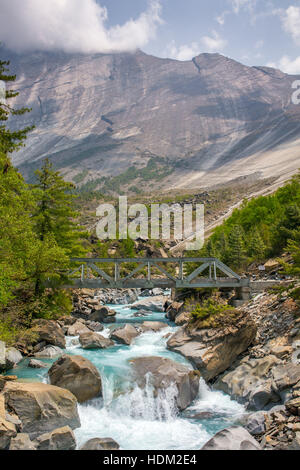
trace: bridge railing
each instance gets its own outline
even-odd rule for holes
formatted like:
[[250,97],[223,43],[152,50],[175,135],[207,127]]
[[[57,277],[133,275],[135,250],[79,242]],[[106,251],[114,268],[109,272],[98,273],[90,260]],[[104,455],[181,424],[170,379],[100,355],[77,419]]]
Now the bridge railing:
[[[181,258],[75,258],[70,261],[77,266],[69,275],[70,283],[63,287],[70,288],[77,288],[81,287],[92,288],[151,288],[158,287],[167,288],[230,287],[234,288],[239,287],[245,287],[249,286],[249,280],[241,278],[239,275],[219,260],[215,258]],[[187,264],[193,264],[192,269],[186,270]],[[173,269],[168,269],[172,263]],[[110,268],[109,273],[105,268]],[[124,268],[126,264],[126,271]]]

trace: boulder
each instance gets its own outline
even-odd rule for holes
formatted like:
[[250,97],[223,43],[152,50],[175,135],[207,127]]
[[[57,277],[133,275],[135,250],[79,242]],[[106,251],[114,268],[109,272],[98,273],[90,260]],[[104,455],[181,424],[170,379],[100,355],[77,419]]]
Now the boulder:
[[35,443],[37,450],[42,451],[46,450],[49,451],[61,451],[76,450],[76,442],[74,434],[72,430],[69,426],[66,426],[61,428],[56,429],[51,432],[42,435],[37,437]]
[[80,449],[81,450],[87,450],[92,451],[101,450],[105,450],[109,451],[114,450],[119,450],[120,446],[117,442],[110,438],[95,438],[86,442]]
[[186,409],[198,395],[200,375],[198,371],[191,370],[184,365],[175,362],[167,358],[159,357],[141,357],[130,361],[133,370],[133,374],[136,381],[141,388],[144,388],[150,376],[150,382],[156,392],[159,390],[164,390],[168,388],[172,385],[175,385],[177,389],[176,403],[179,409],[182,410]]
[[151,332],[157,332],[168,327],[168,324],[161,322],[150,321],[148,322],[144,322],[138,327],[142,330],[143,334],[145,332],[153,331]]
[[136,328],[132,325],[127,323],[124,327],[118,328],[113,331],[110,335],[111,339],[123,344],[128,345],[130,345],[134,339],[135,338],[139,335],[139,333]]
[[249,317],[242,312],[234,324],[223,328],[195,329],[191,331],[184,326],[174,334],[169,340],[167,344],[168,349],[181,354],[191,362],[198,369],[205,380],[210,381],[229,368],[241,353],[248,349],[254,340],[256,333],[256,325]]
[[116,318],[116,311],[113,310],[105,306],[101,306],[100,308],[96,310],[96,309],[92,311],[88,318],[90,320],[95,322],[112,323],[116,321],[115,316]]
[[259,435],[263,434],[266,430],[266,415],[267,414],[262,411],[257,411],[259,412],[253,413],[247,417],[246,423],[246,427],[248,431],[251,435]]
[[22,354],[15,348],[11,347],[12,348],[8,348],[7,347],[5,356],[6,360],[6,368],[7,370],[11,369],[21,362],[23,358]]
[[4,450],[8,449],[12,438],[14,438],[17,434],[16,426],[14,424],[7,420],[6,414],[5,403],[5,399],[3,394],[0,394],[0,450]]
[[73,429],[80,427],[80,422],[78,414],[76,397],[69,391],[52,385],[41,383],[28,383],[8,382],[5,386],[4,390],[5,404],[6,408],[12,411],[20,420],[22,424],[22,431],[29,434],[30,438],[33,439],[40,435],[60,427],[68,425]]
[[65,388],[74,394],[78,401],[81,403],[94,398],[100,396],[102,391],[102,387],[101,378],[97,369],[89,360],[81,356],[69,356],[65,355],[53,364],[49,371],[50,384]]
[[173,301],[168,307],[166,313],[166,318],[167,318],[172,321],[175,321],[176,317],[181,313],[184,306],[184,302],[179,302]]
[[166,301],[167,297],[163,296],[160,295],[142,299],[132,305],[131,304],[131,309],[136,310],[154,311],[159,312],[164,312],[164,305]]
[[5,371],[6,369],[6,346],[4,342],[2,341],[0,341],[0,371]]
[[49,368],[48,367],[45,363],[44,363],[35,359],[30,359],[29,364],[28,362],[28,367],[35,369]]
[[107,338],[106,338],[99,334],[91,332],[87,333],[85,333],[81,335],[80,334],[79,340],[81,345],[83,349],[104,349],[110,347],[114,345],[114,342]]
[[66,345],[65,337],[62,329],[56,321],[50,320],[41,319],[34,321],[32,331],[38,336],[37,342],[41,342],[44,341],[48,344],[59,347],[65,349]]
[[191,317],[191,314],[188,312],[182,312],[177,315],[175,319],[175,324],[178,326],[182,326],[188,323]]
[[19,378],[16,376],[4,376],[0,375],[0,392],[2,392],[7,382],[14,381],[15,381]]
[[91,321],[87,321],[86,323],[89,329],[94,332],[100,332],[104,330],[104,328],[102,324],[98,322]]
[[252,359],[246,358],[241,361],[237,365],[233,370],[222,375],[213,386],[217,389],[221,390],[240,402],[245,404],[248,409],[253,410],[260,410],[273,403],[280,402],[280,398],[279,394],[275,392],[276,388],[275,384],[272,378],[272,369],[282,362],[275,356],[270,355],[259,359]]
[[291,362],[273,368],[272,372],[276,386],[276,387],[280,392],[288,388],[292,387],[297,384],[300,379],[300,364],[295,364]]
[[35,357],[42,358],[54,358],[59,356],[63,354],[63,350],[60,348],[56,346],[47,346],[38,352],[34,354]]
[[219,432],[204,445],[201,450],[261,450],[259,443],[251,436],[247,430],[242,427],[238,426],[232,426],[234,427],[227,428]]
[[9,450],[18,451],[25,451],[36,450],[36,448],[34,444],[31,440],[28,434],[24,433],[18,433],[17,436],[11,439],[10,444]]
[[67,331],[67,335],[70,336],[78,336],[82,334],[91,332],[91,331],[83,322],[79,321],[78,321],[77,322],[69,327]]
[[288,412],[296,416],[300,416],[300,397],[296,397],[298,398],[294,398],[285,403],[285,406]]

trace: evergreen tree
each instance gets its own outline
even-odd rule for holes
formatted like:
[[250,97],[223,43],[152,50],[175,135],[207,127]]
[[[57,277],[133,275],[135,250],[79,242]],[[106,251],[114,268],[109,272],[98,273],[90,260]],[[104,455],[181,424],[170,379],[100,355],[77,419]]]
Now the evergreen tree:
[[262,238],[257,228],[255,228],[254,232],[250,239],[248,250],[248,253],[250,257],[256,260],[260,261],[264,258],[266,250],[266,247]]
[[241,226],[235,224],[232,229],[229,235],[228,244],[228,255],[229,261],[231,265],[238,268],[242,267],[242,266],[246,259],[246,253],[244,241],[244,235]]

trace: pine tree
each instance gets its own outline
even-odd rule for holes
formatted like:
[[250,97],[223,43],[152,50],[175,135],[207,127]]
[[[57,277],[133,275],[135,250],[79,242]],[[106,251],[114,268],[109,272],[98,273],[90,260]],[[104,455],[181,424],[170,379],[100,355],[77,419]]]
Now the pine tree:
[[[81,239],[86,235],[76,223],[76,219],[79,215],[73,208],[73,200],[75,196],[72,193],[74,186],[72,183],[66,182],[58,172],[54,170],[52,164],[46,158],[41,169],[36,171],[37,182],[33,187],[33,191],[36,203],[36,209],[33,215],[34,228],[38,238],[42,245],[41,259],[43,259],[42,254],[46,254],[49,250],[54,252],[57,256],[57,273],[59,267],[66,268],[69,258],[81,256],[85,253]],[[45,271],[49,271],[46,256],[44,261],[42,270],[38,269],[35,274],[36,281],[35,290],[37,294],[41,290],[42,280],[42,273],[45,278]],[[51,270],[55,266],[50,266]]]
[[238,225],[234,225],[231,230],[229,234],[228,243],[228,254],[229,260],[231,265],[237,268],[241,268],[246,260],[246,253],[244,241],[244,234],[242,228]]
[[248,252],[249,256],[255,260],[261,261],[264,257],[266,252],[266,247],[262,238],[257,228],[255,228],[254,232],[250,239],[248,250]]

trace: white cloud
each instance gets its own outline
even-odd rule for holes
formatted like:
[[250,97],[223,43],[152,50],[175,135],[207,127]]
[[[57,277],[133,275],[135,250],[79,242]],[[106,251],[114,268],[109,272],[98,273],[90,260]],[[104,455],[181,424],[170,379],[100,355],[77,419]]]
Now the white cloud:
[[94,0],[22,0],[22,6],[19,0],[0,0],[0,29],[1,39],[7,47],[18,51],[31,50],[54,50],[61,49],[67,52],[78,52],[87,53],[129,51],[145,46],[155,35],[157,26],[162,23],[161,14],[161,5],[159,0],[149,0],[149,8],[135,20],[131,19],[124,24],[106,28],[107,10]]
[[283,12],[282,11],[281,17],[283,25],[284,30],[292,36],[294,40],[297,44],[300,44],[300,7],[292,6],[291,5],[288,9]]
[[201,49],[198,43],[194,42],[192,44],[188,45],[182,45],[178,47],[176,46],[175,41],[173,41],[168,45],[166,53],[168,57],[178,60],[185,61],[190,60],[194,57],[198,55],[199,55]]
[[227,45],[227,41],[220,36],[216,31],[212,31],[212,36],[204,36],[201,41],[207,52],[219,52],[223,50],[226,46]]
[[256,4],[256,0],[230,0],[231,2],[232,8],[234,12],[234,13],[238,14],[243,8],[245,8],[249,10],[253,9],[253,6],[254,8]]
[[284,72],[288,74],[295,75],[300,74],[300,56],[295,59],[294,60],[287,56],[283,56],[277,63],[269,63],[268,66],[271,67],[279,69]]
[[212,36],[205,36],[201,38],[200,43],[194,42],[190,44],[182,45],[177,47],[174,40],[167,46],[166,51],[167,56],[174,59],[183,61],[190,60],[198,55],[202,52],[219,52],[223,50],[227,44],[227,41],[223,39],[213,30]]

